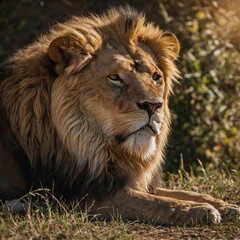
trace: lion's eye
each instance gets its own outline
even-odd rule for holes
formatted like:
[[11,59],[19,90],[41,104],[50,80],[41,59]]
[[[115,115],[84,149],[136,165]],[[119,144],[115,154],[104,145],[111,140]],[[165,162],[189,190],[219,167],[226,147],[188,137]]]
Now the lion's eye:
[[121,79],[118,74],[111,74],[107,77],[110,78],[112,80],[117,81],[121,80]]
[[152,75],[152,79],[155,81],[159,81],[161,79],[161,75],[156,72],[155,71]]
[[119,75],[117,74],[111,74],[107,76],[107,78],[109,81],[110,82],[115,85],[121,87],[119,86],[123,86],[123,82]]

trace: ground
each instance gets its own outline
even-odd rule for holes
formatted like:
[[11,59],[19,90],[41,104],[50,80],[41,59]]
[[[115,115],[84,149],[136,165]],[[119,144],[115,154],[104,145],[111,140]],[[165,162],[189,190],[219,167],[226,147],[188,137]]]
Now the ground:
[[[112,219],[111,221],[90,220],[86,213],[81,214],[74,209],[70,210],[60,204],[61,214],[50,206],[43,211],[39,208],[33,210],[29,208],[26,215],[19,216],[6,213],[1,213],[0,218],[0,239],[149,239],[201,239],[205,240],[220,239],[240,239],[240,220],[230,222],[226,222],[216,225],[208,225],[191,227],[173,226],[175,227],[157,226],[148,222],[125,222],[121,220]],[[199,173],[198,177],[187,174],[184,170],[180,170],[177,175],[169,174],[167,178],[166,186],[170,188],[194,190],[200,192],[208,193],[212,195],[223,199],[231,203],[240,204],[240,185],[239,172],[223,170],[222,171],[216,170],[207,171],[202,168],[203,171]]]

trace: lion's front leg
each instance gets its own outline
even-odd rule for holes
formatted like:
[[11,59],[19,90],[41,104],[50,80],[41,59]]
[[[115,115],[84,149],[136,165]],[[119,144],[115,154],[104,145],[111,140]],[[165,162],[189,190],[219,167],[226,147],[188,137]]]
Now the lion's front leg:
[[91,213],[95,214],[99,214],[105,217],[118,216],[120,215],[123,219],[130,220],[137,219],[144,220],[148,220],[158,224],[189,225],[199,223],[218,223],[221,221],[221,217],[218,211],[212,205],[205,203],[197,203],[189,201],[184,201],[171,198],[158,196],[133,190],[125,190],[127,191],[120,192],[110,199],[95,203],[92,208]]
[[235,220],[240,218],[240,207],[236,205],[229,204],[226,202],[222,200],[214,198],[211,196],[207,194],[201,194],[194,192],[190,191],[176,190],[170,190],[161,188],[157,188],[158,189],[154,193],[159,196],[168,197],[181,200],[198,202],[199,203],[207,203],[211,205],[215,208],[220,212],[223,219],[231,219]]

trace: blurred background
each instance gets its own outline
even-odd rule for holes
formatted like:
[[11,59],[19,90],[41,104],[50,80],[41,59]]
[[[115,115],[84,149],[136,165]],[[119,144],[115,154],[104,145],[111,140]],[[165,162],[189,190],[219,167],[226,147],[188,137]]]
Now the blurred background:
[[182,74],[182,79],[179,80],[180,84],[176,84],[170,103],[173,117],[172,132],[167,149],[165,170],[175,172],[180,168],[195,172],[202,163],[206,169],[217,168],[234,169],[240,172],[240,0],[150,0],[146,1],[142,0],[117,1],[111,0],[53,0],[49,1],[31,0],[8,1],[0,0],[0,58],[1,62],[18,49],[36,40],[41,34],[46,33],[53,24],[58,21],[62,22],[74,15],[88,14],[89,12],[100,13],[110,6],[116,6],[121,4],[128,3],[138,9],[145,12],[147,19],[156,22],[162,29],[170,31],[176,34],[181,44],[181,52],[177,64]]

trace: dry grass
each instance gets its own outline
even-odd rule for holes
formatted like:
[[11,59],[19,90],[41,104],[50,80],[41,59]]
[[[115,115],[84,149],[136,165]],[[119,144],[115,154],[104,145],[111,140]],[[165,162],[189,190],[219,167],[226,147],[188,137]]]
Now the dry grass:
[[[180,227],[171,227],[155,226],[147,222],[124,222],[120,220],[113,219],[110,221],[102,221],[95,219],[90,219],[86,213],[79,214],[75,208],[68,209],[60,204],[60,212],[52,208],[46,200],[48,207],[44,209],[39,208],[33,209],[28,207],[27,214],[21,216],[8,213],[0,213],[0,239],[212,239],[240,239],[240,219],[235,222],[225,222],[218,225],[212,226]],[[240,204],[240,172],[224,170],[212,170],[207,172],[201,167],[202,173],[197,177],[192,174],[190,176],[184,169],[180,170],[178,175],[169,174],[166,185],[172,188],[193,190],[210,194],[228,201],[234,203]]]

